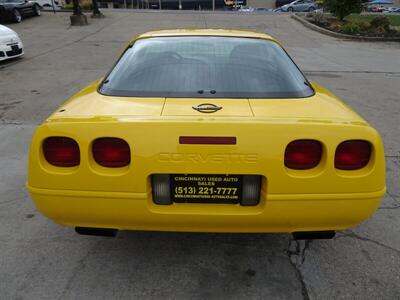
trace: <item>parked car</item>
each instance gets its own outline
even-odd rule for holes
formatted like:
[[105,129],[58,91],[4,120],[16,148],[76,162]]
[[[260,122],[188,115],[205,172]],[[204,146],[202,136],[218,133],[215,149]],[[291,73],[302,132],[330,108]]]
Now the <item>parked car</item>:
[[316,2],[313,0],[298,0],[294,1],[289,4],[285,5],[281,7],[282,11],[295,12],[311,12],[316,10],[318,6]]
[[256,10],[254,11],[259,12],[269,12],[273,10],[269,8],[259,7],[254,9]]
[[306,78],[277,40],[263,33],[233,30],[185,29],[149,32],[130,42],[110,72],[102,79],[92,83],[61,106],[34,132],[30,149],[27,187],[37,207],[42,213],[60,224],[75,227],[77,233],[115,235],[117,230],[146,230],[208,232],[292,232],[296,238],[332,238],[337,230],[352,228],[369,217],[377,208],[385,192],[385,158],[381,136],[365,120],[324,88]]
[[399,7],[387,7],[384,12],[389,13],[395,13],[399,11],[400,9]]
[[40,7],[47,7],[45,8],[53,7],[53,1],[54,3],[54,7],[60,7],[59,5],[59,1],[57,0],[35,0],[36,3],[40,5]]
[[11,29],[5,26],[1,25],[0,26],[0,61],[6,60],[7,59],[19,57],[24,55],[23,46],[23,44],[17,33]]
[[21,22],[24,17],[29,16],[41,16],[40,6],[37,2],[24,0],[0,0],[0,22],[9,21],[17,22],[17,23]]
[[275,6],[277,7],[275,8],[278,8],[284,5],[289,4],[294,1],[292,0],[276,0]]
[[237,11],[244,12],[253,12],[254,10],[254,8],[247,6],[241,6],[239,10]]
[[393,1],[389,0],[375,0],[371,1],[368,1],[368,4],[371,5],[389,5],[394,3]]
[[369,5],[367,10],[369,11],[367,12],[381,13],[385,11],[385,7],[381,5]]

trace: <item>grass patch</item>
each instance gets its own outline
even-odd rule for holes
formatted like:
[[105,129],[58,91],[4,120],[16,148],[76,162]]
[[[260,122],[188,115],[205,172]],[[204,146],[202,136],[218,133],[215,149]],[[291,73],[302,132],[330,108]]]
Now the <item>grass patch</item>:
[[345,20],[350,22],[365,21],[369,23],[372,20],[378,16],[383,16],[388,17],[392,26],[400,26],[400,15],[383,14],[369,15],[365,15],[353,14],[346,17]]

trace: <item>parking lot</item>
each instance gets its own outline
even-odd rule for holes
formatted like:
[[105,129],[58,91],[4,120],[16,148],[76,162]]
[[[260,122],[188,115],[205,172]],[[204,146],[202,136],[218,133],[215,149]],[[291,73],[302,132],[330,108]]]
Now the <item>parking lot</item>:
[[[25,58],[0,63],[0,288],[0,299],[289,299],[400,299],[400,43],[372,43],[340,40],[311,31],[287,15],[190,12],[122,12],[109,11],[104,19],[90,20],[90,25],[83,27],[69,27],[69,13],[45,13],[40,17],[26,19],[23,23],[7,25],[18,32],[25,45]],[[31,136],[36,126],[45,120],[47,116],[67,99],[90,82],[105,75],[127,42],[139,34],[153,29],[194,28],[239,28],[267,32],[282,42],[297,63],[310,79],[322,84],[336,94],[381,132],[385,145],[387,168],[387,193],[379,209],[373,217],[353,230],[339,233],[335,239],[307,242],[295,242],[287,234],[210,234],[143,232],[122,232],[114,239],[76,235],[72,229],[59,226],[44,218],[34,207],[25,189],[27,154]]]

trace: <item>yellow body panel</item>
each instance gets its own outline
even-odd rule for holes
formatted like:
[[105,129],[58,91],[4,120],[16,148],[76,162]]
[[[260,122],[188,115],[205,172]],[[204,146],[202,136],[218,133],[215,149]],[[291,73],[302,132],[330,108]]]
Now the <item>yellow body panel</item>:
[[[97,81],[70,99],[36,130],[31,144],[27,186],[38,209],[54,221],[69,226],[98,227],[122,229],[227,232],[281,232],[331,230],[340,230],[352,227],[369,217],[375,211],[385,191],[385,167],[383,146],[379,134],[364,120],[326,90],[314,83],[315,95],[305,99],[181,99],[114,97],[100,95],[97,91]],[[257,174],[263,177],[260,205],[251,207],[229,204],[177,204],[162,206],[153,203],[150,179],[151,174],[167,174],[172,173],[209,174]],[[104,168],[96,164],[91,153],[91,143],[98,137],[118,137],[127,141],[131,149],[131,165],[115,169]],[[323,155],[321,163],[314,169],[301,171],[287,169],[283,163],[283,154],[288,143],[298,139],[317,139],[323,144]],[[50,136],[66,136],[75,139],[80,147],[81,163],[78,167],[60,168],[51,165],[44,159],[41,146],[44,139]],[[369,141],[373,146],[372,158],[367,167],[356,171],[343,171],[335,169],[333,163],[336,148],[343,140],[360,139]],[[274,40],[265,34],[237,31],[203,30],[178,30],[147,33],[138,38],[145,38],[154,36],[199,35],[241,36]],[[180,136],[237,136],[237,145],[181,145],[178,141]],[[201,114],[190,107],[207,102],[223,106],[223,110],[210,114]]]
[[154,37],[182,36],[221,36],[234,37],[255,38],[266,39],[271,40],[277,43],[280,43],[276,39],[264,33],[245,30],[247,31],[232,29],[175,29],[173,30],[164,30],[152,31],[142,34],[133,40],[128,44],[132,44],[135,41],[139,39]]

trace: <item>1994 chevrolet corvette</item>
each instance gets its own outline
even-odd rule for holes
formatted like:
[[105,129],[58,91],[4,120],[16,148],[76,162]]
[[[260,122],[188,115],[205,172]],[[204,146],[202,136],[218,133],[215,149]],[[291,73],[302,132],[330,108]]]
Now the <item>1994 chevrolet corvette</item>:
[[369,217],[375,210],[385,192],[385,167],[383,146],[379,134],[363,119],[324,88],[306,79],[277,40],[265,34],[232,30],[170,30],[145,33],[130,43],[110,72],[102,79],[91,84],[70,99],[36,129],[30,149],[27,187],[38,209],[46,216],[58,223],[75,227],[77,232],[83,234],[113,235],[119,230],[149,230],[203,232],[292,232],[295,238],[331,238],[337,231],[353,227]]

